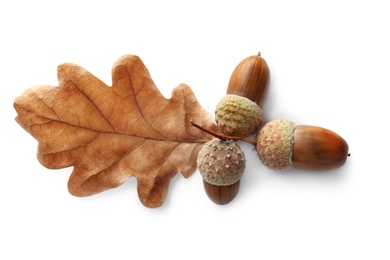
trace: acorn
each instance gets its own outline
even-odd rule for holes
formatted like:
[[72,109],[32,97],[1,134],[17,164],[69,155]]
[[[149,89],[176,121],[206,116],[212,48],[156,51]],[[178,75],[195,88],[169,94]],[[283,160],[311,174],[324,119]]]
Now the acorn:
[[258,133],[256,140],[256,149],[261,162],[266,166],[271,169],[283,171],[295,168],[309,170],[330,170],[339,168],[345,163],[349,155],[348,151],[349,147],[346,141],[336,133],[330,130],[321,127],[305,125],[295,125],[292,121],[286,120],[275,120],[267,123]]
[[230,78],[226,94],[218,103],[215,110],[215,119],[217,124],[221,129],[223,133],[229,136],[239,136],[244,137],[253,134],[261,125],[263,118],[263,112],[261,108],[269,83],[269,78],[270,74],[268,65],[259,52],[257,55],[250,56],[241,61],[235,68]]
[[236,142],[232,140],[222,140],[218,138],[213,138],[212,140],[204,144],[197,157],[197,165],[203,180],[204,187],[207,195],[213,202],[219,205],[225,205],[234,199],[238,192],[240,183],[240,179],[244,171],[246,162],[244,153]]

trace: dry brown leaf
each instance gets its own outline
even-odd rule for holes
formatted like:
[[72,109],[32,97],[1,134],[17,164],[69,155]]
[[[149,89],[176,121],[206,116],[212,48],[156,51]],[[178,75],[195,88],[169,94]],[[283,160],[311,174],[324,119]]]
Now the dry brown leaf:
[[67,63],[58,66],[59,86],[39,86],[31,88],[15,99],[14,106],[18,114],[16,121],[39,142],[37,159],[47,168],[56,169],[74,166],[68,185],[69,192],[76,196],[88,196],[120,185],[132,176],[136,178],[139,198],[144,205],[152,208],[161,206],[165,199],[170,181],[179,171],[187,179],[196,169],[196,161],[197,155],[204,142],[212,137],[192,126],[189,120],[193,120],[208,128],[217,130],[212,118],[200,105],[191,89],[186,84],[181,84],[173,90],[171,99],[164,98],[155,85],[141,59],[133,55],[127,55],[120,58],[114,65],[112,71],[113,87],[108,86],[86,70],[75,64]]

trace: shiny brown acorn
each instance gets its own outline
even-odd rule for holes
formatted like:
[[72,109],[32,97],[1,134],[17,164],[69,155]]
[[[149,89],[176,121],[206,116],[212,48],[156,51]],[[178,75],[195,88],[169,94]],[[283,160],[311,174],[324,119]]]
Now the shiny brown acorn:
[[197,165],[202,176],[205,190],[209,198],[215,203],[219,205],[223,205],[228,203],[233,200],[239,191],[240,179],[244,171],[246,162],[244,154],[238,144],[232,140],[222,140],[214,137],[212,140],[204,144],[198,155],[197,161]]
[[294,168],[310,170],[329,170],[341,167],[346,161],[349,155],[348,151],[349,147],[346,141],[336,133],[330,130],[321,127],[304,125],[295,125],[292,121],[286,120],[275,120],[266,124],[258,133],[256,140],[256,149],[261,162],[269,168],[277,170],[288,170]]
[[215,110],[215,119],[217,124],[226,135],[242,136],[243,137],[253,134],[261,125],[263,118],[263,112],[260,106],[261,106],[268,88],[270,75],[269,68],[265,60],[261,56],[259,52],[258,55],[253,55],[246,58],[239,63],[235,68],[230,78],[226,94],[218,103]]
[[246,58],[239,63],[234,70],[230,78],[226,94],[231,94],[240,96],[245,97],[256,103],[260,106],[262,106],[269,83],[270,75],[269,67],[264,58],[261,57],[260,51],[257,55],[253,55]]

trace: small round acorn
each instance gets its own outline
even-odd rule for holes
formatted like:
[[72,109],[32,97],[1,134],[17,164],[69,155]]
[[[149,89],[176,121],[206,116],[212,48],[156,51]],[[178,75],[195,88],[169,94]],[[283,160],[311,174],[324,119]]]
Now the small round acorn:
[[223,205],[228,203],[234,199],[238,192],[240,183],[240,179],[244,171],[246,162],[244,153],[243,152],[238,144],[232,140],[222,140],[218,138],[213,138],[212,140],[204,144],[198,155],[197,161],[197,165],[202,176],[205,190],[209,198],[215,203],[219,205]]
[[294,168],[309,170],[329,170],[341,167],[346,161],[349,155],[347,142],[340,136],[332,131],[321,127],[304,125],[295,125],[292,121],[286,120],[274,120],[266,124],[258,133],[256,140],[256,149],[261,162],[269,168],[282,171]]
[[240,136],[244,137],[253,134],[261,125],[263,118],[263,113],[261,107],[264,100],[265,94],[268,87],[270,73],[269,68],[265,60],[261,56],[259,52],[257,55],[253,55],[246,58],[239,63],[234,70],[230,78],[226,94],[219,102],[215,110],[215,119],[217,124],[226,135],[233,136]]

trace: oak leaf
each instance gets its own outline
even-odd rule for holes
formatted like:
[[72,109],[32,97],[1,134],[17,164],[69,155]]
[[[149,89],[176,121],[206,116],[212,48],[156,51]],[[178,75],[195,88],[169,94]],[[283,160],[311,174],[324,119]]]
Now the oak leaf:
[[126,55],[117,60],[112,69],[112,87],[108,86],[86,70],[75,64],[67,63],[58,66],[58,74],[59,86],[38,86],[28,89],[14,101],[14,107],[17,112],[16,121],[38,141],[38,160],[45,168],[56,169],[74,166],[68,182],[68,191],[75,196],[89,196],[120,185],[132,176],[136,178],[139,198],[144,205],[151,208],[160,207],[164,202],[171,179],[179,172],[187,179],[196,169],[196,161],[197,155],[205,141],[210,140],[211,136],[190,125],[192,119],[210,129],[217,130],[212,118],[200,105],[190,87],[182,83],[173,89],[171,98],[167,99],[159,92],[142,60],[135,55]]

